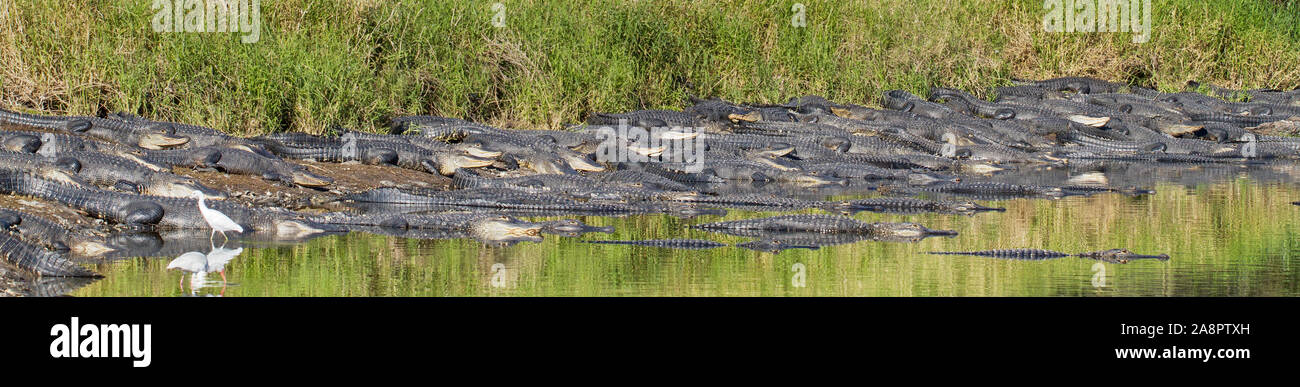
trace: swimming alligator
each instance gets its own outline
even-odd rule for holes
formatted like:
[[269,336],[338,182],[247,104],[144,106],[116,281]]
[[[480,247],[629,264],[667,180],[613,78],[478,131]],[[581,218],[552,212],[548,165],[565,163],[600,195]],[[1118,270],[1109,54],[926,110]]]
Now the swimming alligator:
[[660,240],[600,240],[582,241],[583,243],[600,244],[609,244],[653,247],[679,249],[708,249],[726,246],[726,244],[712,241],[695,239],[662,239]]
[[942,255],[967,255],[1019,260],[1042,260],[1069,257],[1076,257],[1092,259],[1106,262],[1123,264],[1134,260],[1145,259],[1156,259],[1164,262],[1170,258],[1167,254],[1151,255],[1137,254],[1125,249],[1112,249],[1072,254],[1040,249],[1001,249],[995,250],[964,252],[931,252],[927,254]]
[[691,228],[720,232],[731,230],[747,230],[797,232],[840,233],[852,233],[920,239],[931,236],[957,236],[957,231],[930,229],[915,223],[892,223],[882,222],[870,223],[847,217],[831,215],[798,214],[796,215],[784,215],[765,218],[738,220],[692,225]]

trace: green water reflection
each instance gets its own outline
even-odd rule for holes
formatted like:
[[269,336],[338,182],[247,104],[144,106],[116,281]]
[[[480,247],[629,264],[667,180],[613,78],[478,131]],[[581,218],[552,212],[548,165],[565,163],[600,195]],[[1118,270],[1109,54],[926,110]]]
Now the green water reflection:
[[[1054,200],[1015,200],[991,203],[1008,211],[971,216],[859,214],[855,218],[871,221],[916,221],[933,228],[954,229],[962,234],[954,238],[931,238],[918,243],[867,242],[771,254],[730,247],[707,250],[681,250],[578,243],[582,240],[617,239],[696,238],[735,243],[746,239],[685,229],[688,224],[755,217],[774,214],[732,211],[727,215],[684,220],[665,216],[617,218],[579,218],[590,224],[615,226],[615,234],[591,234],[578,238],[547,237],[546,241],[493,249],[471,240],[408,240],[358,233],[320,238],[295,246],[261,247],[251,244],[226,267],[230,286],[199,289],[199,295],[254,296],[1300,296],[1300,273],[1297,269],[1296,225],[1300,219],[1300,207],[1289,203],[1300,198],[1296,188],[1285,184],[1256,184],[1244,178],[1192,188],[1161,184],[1154,195],[1131,197],[1112,194]],[[171,257],[128,259],[95,267],[107,277],[71,294],[79,296],[189,296],[189,284],[179,284],[181,273],[164,271]],[[981,250],[997,248],[1043,248],[1071,253],[1122,247],[1146,254],[1170,253],[1171,261],[1140,261],[1121,265],[1074,258],[1045,261],[1013,261],[979,257],[926,255],[926,251]]]

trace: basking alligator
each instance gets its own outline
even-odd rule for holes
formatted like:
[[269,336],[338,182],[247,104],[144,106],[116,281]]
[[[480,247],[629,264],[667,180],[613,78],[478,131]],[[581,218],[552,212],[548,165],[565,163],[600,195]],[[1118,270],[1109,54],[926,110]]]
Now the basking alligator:
[[26,242],[7,231],[0,231],[0,257],[13,266],[40,276],[63,277],[99,277],[100,275],[66,259],[62,256]]
[[445,144],[437,149],[419,146],[406,141],[392,141],[377,135],[367,135],[349,132],[340,137],[321,137],[298,133],[279,134],[261,137],[253,140],[279,156],[295,159],[310,159],[326,162],[360,162],[368,164],[385,164],[450,176],[459,168],[476,168],[491,165],[494,160],[475,157],[455,150]]
[[17,210],[6,209],[0,208],[0,229],[15,231],[18,236],[31,243],[41,245],[50,250],[61,253],[67,253],[77,256],[93,256],[100,255],[113,250],[111,246],[93,238],[64,227],[53,220],[40,216]]
[[931,252],[927,254],[942,255],[968,255],[1018,260],[1042,260],[1069,257],[1076,257],[1092,259],[1112,263],[1127,263],[1134,260],[1145,259],[1156,259],[1162,261],[1168,260],[1169,256],[1165,254],[1153,255],[1148,255],[1133,253],[1125,249],[1113,249],[1091,252],[1072,254],[1040,249],[1002,249],[994,250],[967,252]]

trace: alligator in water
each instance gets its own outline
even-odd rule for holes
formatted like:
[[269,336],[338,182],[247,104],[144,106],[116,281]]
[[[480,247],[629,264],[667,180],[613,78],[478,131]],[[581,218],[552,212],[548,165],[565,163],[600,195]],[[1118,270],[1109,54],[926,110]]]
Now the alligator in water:
[[1112,263],[1127,263],[1134,260],[1145,259],[1156,259],[1164,262],[1170,258],[1167,254],[1151,255],[1137,254],[1125,249],[1113,249],[1073,254],[1041,249],[1000,249],[996,250],[965,252],[931,252],[927,254],[942,255],[966,255],[1019,260],[1043,260],[1070,257],[1076,257],[1092,259]]
[[503,215],[483,214],[395,215],[356,215],[336,213],[309,216],[309,220],[317,223],[338,226],[346,226],[350,229],[362,230],[380,234],[425,239],[444,239],[470,237],[488,244],[511,244],[523,241],[538,242],[542,240],[541,234],[546,224],[530,222]]
[[708,223],[690,226],[691,228],[717,232],[740,231],[808,232],[825,233],[851,233],[893,237],[921,239],[932,236],[956,236],[956,231],[930,229],[915,223],[893,223],[883,222],[869,223],[843,216],[798,214],[796,215],[784,215],[764,218]]
[[924,213],[929,212],[938,213],[971,214],[979,212],[993,211],[1004,212],[1005,208],[986,207],[971,201],[945,201],[908,198],[891,198],[879,198],[852,200],[832,204],[833,208],[851,213],[862,211],[889,213]]
[[707,240],[691,239],[663,239],[661,240],[604,240],[584,241],[582,243],[627,245],[638,246],[666,248],[679,249],[708,249],[726,246],[726,244]]

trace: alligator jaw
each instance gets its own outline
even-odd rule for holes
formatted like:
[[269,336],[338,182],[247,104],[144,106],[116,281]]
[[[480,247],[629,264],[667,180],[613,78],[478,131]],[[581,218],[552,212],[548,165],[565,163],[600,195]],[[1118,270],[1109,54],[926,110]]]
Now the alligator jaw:
[[444,176],[450,176],[454,175],[457,169],[462,168],[468,169],[488,166],[493,164],[495,160],[464,155],[450,155],[439,159],[446,160],[437,162],[435,166],[438,173]]
[[1126,249],[1111,249],[1107,250],[1077,254],[1080,257],[1094,259],[1107,262],[1123,264],[1134,260],[1145,259],[1154,259],[1162,261],[1166,261],[1171,258],[1166,254],[1152,255],[1140,254],[1134,253]]
[[598,164],[592,162],[584,157],[572,155],[561,156],[569,165],[572,168],[579,171],[596,172],[604,171],[606,168]]
[[1071,115],[1067,117],[1070,121],[1079,123],[1085,125],[1093,127],[1100,127],[1106,125],[1110,121],[1110,117],[1093,117],[1081,115]]
[[293,183],[301,186],[314,188],[327,186],[333,182],[331,178],[315,175],[301,171],[295,171],[292,176]]
[[677,127],[672,130],[666,131],[661,134],[660,137],[663,140],[680,140],[693,139],[699,136],[699,132],[695,131],[685,131],[677,130]]
[[958,211],[967,212],[976,212],[991,211],[1004,212],[1007,210],[1004,208],[990,207],[983,206],[977,203],[973,202],[964,202],[954,208]]
[[820,246],[810,245],[801,245],[789,244],[780,241],[768,239],[757,240],[738,243],[734,246],[757,251],[776,254],[788,249],[794,249],[798,248],[802,249],[817,250]]
[[141,147],[146,149],[157,150],[183,145],[190,141],[189,137],[177,136],[173,136],[157,133],[143,135],[140,140],[138,145]]
[[501,156],[504,153],[500,151],[495,151],[487,150],[481,147],[477,146],[466,146],[462,149],[468,154],[475,157],[484,158],[494,159]]
[[226,194],[218,190],[213,189],[190,182],[180,181],[164,181],[162,182],[153,182],[142,187],[145,194],[168,197],[187,198],[193,197],[196,191],[208,199],[222,200],[226,198]]
[[745,114],[738,114],[732,113],[727,116],[728,119],[733,122],[755,122],[760,121],[762,116],[760,112],[756,111],[752,111]]
[[1177,137],[1195,132],[1204,128],[1204,125],[1195,125],[1173,124],[1167,124],[1163,125],[1160,125],[1160,130],[1164,133]]
[[476,221],[469,227],[471,236],[483,243],[496,244],[510,244],[523,241],[539,242],[543,239],[540,235],[543,225],[519,220],[509,217],[499,217]]

